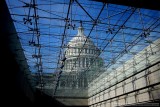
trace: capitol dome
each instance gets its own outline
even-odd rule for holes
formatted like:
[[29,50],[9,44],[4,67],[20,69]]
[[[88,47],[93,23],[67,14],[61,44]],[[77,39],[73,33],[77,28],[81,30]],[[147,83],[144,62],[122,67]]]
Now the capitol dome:
[[92,47],[92,46],[95,47],[93,42],[88,38],[85,36],[84,32],[84,28],[83,27],[79,27],[78,30],[78,34],[73,38],[71,40],[68,44],[70,46],[80,46],[84,44]]
[[72,38],[68,44],[68,49],[67,47],[65,57],[67,58],[64,65],[63,71],[68,72],[79,72],[83,71],[89,67],[91,67],[91,65],[95,67],[96,66],[98,67],[103,65],[102,63],[102,61],[103,63],[102,58],[98,57],[98,59],[97,56],[99,56],[100,52],[100,51],[89,38],[86,37],[84,33],[84,29],[81,24],[81,26],[78,29],[78,34],[74,37]]

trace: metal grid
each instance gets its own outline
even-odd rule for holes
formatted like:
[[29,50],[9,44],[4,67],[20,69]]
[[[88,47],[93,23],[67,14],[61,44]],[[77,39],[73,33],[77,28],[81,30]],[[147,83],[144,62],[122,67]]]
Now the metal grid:
[[[43,74],[48,73],[52,73],[56,75],[62,75],[59,72],[62,65],[61,60],[63,59],[65,52],[64,50],[68,48],[67,45],[70,40],[77,34],[77,29],[82,21],[84,29],[85,34],[87,38],[91,39],[94,43],[102,52],[98,56],[102,57],[105,63],[104,68],[106,73],[107,72],[120,66],[126,61],[131,58],[145,47],[152,43],[155,40],[159,38],[160,29],[160,12],[155,10],[142,9],[133,7],[111,4],[106,4],[98,2],[91,1],[65,0],[58,1],[54,0],[13,0],[6,0],[12,17],[19,37],[28,63],[31,71],[38,74],[38,79],[42,90],[44,85]],[[94,73],[89,74],[88,72],[88,78]],[[82,53],[80,51],[79,55]],[[98,74],[95,72],[96,76]]]

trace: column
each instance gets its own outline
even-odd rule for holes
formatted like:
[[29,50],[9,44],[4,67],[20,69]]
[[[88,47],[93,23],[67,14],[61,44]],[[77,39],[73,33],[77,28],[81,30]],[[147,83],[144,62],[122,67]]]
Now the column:
[[84,58],[84,67],[86,67],[86,58]]
[[88,58],[88,66],[90,66],[91,65],[90,58]]

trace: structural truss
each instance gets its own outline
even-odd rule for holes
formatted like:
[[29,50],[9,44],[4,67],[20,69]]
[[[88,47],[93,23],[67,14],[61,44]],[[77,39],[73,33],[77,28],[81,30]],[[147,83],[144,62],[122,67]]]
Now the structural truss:
[[[98,56],[102,57],[104,61],[104,72],[108,72],[117,68],[123,65],[123,63],[130,59],[146,47],[152,44],[156,40],[160,38],[160,11],[147,8],[134,7],[129,6],[125,5],[112,4],[112,2],[107,3],[87,0],[83,1],[79,0],[39,0],[6,0],[9,9],[14,23],[17,31],[18,36],[21,42],[25,55],[27,61],[31,72],[36,74],[38,78],[37,81],[41,90],[46,89],[44,88],[46,81],[43,76],[46,74],[54,74],[52,83],[51,81],[51,86],[53,91],[52,95],[56,93],[57,86],[59,78],[63,78],[63,72],[61,72],[62,64],[62,59],[63,61],[65,51],[64,50],[68,48],[67,45],[70,40],[77,34],[77,30],[81,23],[83,24],[84,30],[86,37],[93,41],[95,45],[99,48],[101,52]],[[86,77],[89,78],[93,75],[99,76],[98,71],[88,73]],[[82,54],[80,50],[79,55]],[[90,69],[88,66],[88,70]]]

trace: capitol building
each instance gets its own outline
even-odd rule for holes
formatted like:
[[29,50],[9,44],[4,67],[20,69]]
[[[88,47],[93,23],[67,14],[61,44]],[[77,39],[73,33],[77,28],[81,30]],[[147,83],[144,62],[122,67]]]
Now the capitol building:
[[[84,35],[84,29],[81,24],[81,26],[78,29],[78,34],[70,40],[70,41],[67,46],[69,47],[65,50],[65,57],[64,66],[62,69],[62,73],[60,79],[59,77],[58,86],[56,92],[57,95],[64,96],[68,95],[69,90],[70,91],[73,93],[68,96],[74,96],[78,93],[80,93],[80,96],[87,96],[87,91],[88,83],[94,79],[97,75],[90,75],[92,74],[96,74],[96,72],[98,72],[102,71],[101,68],[102,68],[104,63],[102,58],[100,57],[99,56],[101,52],[101,50],[96,47],[92,41]],[[66,91],[66,93],[64,92]],[[65,91],[64,90],[65,88]]]
[[[44,87],[45,88],[44,92],[49,95],[53,95],[57,101],[61,102],[66,105],[88,105],[91,107],[99,106],[97,107],[111,107],[116,105],[135,104],[133,103],[148,101],[154,99],[159,99],[159,85],[157,85],[160,81],[159,77],[160,77],[159,73],[160,47],[160,39],[155,40],[154,42],[135,55],[120,66],[115,69],[111,69],[110,71],[105,70],[104,61],[100,56],[101,52],[91,39],[84,35],[84,29],[81,25],[78,29],[78,34],[70,40],[68,44],[66,49],[64,50],[65,54],[64,59],[62,59],[63,63],[62,62],[63,67],[57,72],[53,74],[43,74],[43,78],[46,83]],[[150,84],[153,88],[148,91],[147,89]],[[134,92],[137,91],[137,93]]]
[[66,59],[63,70],[65,72],[82,72],[87,70],[88,68],[95,67],[99,68],[99,67],[103,66],[103,62],[102,58],[99,57],[100,53],[100,49],[98,49],[90,39],[86,37],[84,33],[84,29],[81,24],[81,26],[78,29],[78,33],[73,39],[72,38],[68,44],[68,49],[66,49],[66,56],[65,54]]
[[[159,80],[159,61],[160,57],[159,52],[160,39],[158,39],[151,44],[151,45],[146,47],[132,58],[125,62],[123,65],[111,70],[110,72],[106,71],[104,65],[104,60],[100,56],[101,50],[96,47],[93,42],[84,34],[84,29],[81,25],[78,29],[78,34],[69,41],[68,46],[65,50],[65,59],[63,63],[63,68],[61,68],[61,73],[58,77],[58,81],[55,86],[53,82],[56,77],[56,73],[55,75],[50,77],[52,81],[46,75],[46,81],[48,81],[45,87],[45,92],[49,95],[53,95],[59,101],[66,105],[84,105],[95,106],[95,105],[100,107],[101,105],[105,106],[118,105],[131,104],[133,103],[147,101],[151,99],[158,99],[159,94],[156,94],[160,91],[158,87],[149,91],[142,91],[139,89],[147,87],[147,84],[156,85]],[[133,91],[140,90],[138,95]],[[119,99],[114,98],[117,96],[120,96]],[[129,93],[127,96],[124,94]],[[45,80],[45,76],[44,77]]]
[[160,107],[160,16],[160,2],[157,0],[105,0],[89,0],[85,1],[79,0],[62,0],[58,1],[54,0],[33,0],[29,1],[25,0],[1,0],[0,10],[3,15],[0,16],[1,26],[1,43],[2,47],[1,54],[1,69],[3,69],[3,76],[7,76],[7,80],[3,80],[3,88],[2,92],[6,101],[4,105],[12,103],[13,106],[22,106],[20,105],[34,106],[41,105],[59,107],[64,107],[68,106],[73,107],[146,107]]

